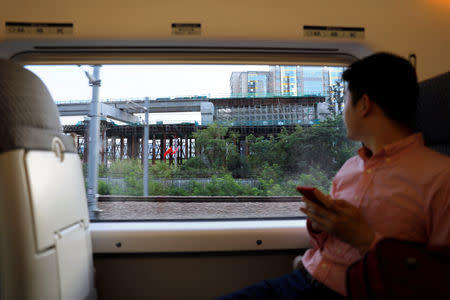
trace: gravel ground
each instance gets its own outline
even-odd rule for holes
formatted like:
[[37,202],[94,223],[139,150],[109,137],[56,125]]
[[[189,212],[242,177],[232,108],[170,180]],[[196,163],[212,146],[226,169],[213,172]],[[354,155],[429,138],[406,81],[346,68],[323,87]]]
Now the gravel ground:
[[153,219],[164,220],[195,219],[222,219],[263,218],[296,217],[305,216],[299,210],[299,202],[241,202],[237,203],[221,202],[182,203],[178,202],[154,202],[132,201],[126,201],[122,202],[99,202],[98,205],[102,212],[98,215],[98,220],[149,220]]

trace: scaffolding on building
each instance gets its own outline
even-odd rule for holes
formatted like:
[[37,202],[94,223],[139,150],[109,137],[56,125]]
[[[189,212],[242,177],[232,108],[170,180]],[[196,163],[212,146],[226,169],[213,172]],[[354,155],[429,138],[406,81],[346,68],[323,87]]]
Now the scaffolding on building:
[[[278,135],[284,127],[288,132],[293,132],[298,125],[309,126],[319,121],[317,105],[325,101],[325,97],[312,97],[305,97],[241,98],[225,98],[209,99],[214,105],[214,121],[229,126],[229,132],[239,133],[240,139],[240,151],[246,147],[242,147],[246,137],[251,134],[257,136]],[[153,164],[158,160],[173,163],[182,164],[183,160],[193,157],[199,152],[195,145],[195,139],[193,133],[206,128],[207,126],[194,123],[184,123],[182,124],[155,124],[149,125],[148,155]],[[109,161],[128,159],[143,159],[143,154],[144,124],[122,125],[117,125],[102,119],[100,123],[100,162],[105,164]],[[63,131],[68,134],[75,134],[78,151],[85,163],[88,159],[88,155],[89,121],[86,120],[75,125],[63,125]],[[169,148],[178,148],[176,152],[165,155]]]
[[246,125],[251,126],[276,125],[293,125],[297,124],[304,125],[316,124],[319,120],[317,103],[325,102],[325,97],[274,97],[272,98],[255,98],[213,99],[209,100],[214,104],[214,121],[220,123],[228,123],[234,126]]

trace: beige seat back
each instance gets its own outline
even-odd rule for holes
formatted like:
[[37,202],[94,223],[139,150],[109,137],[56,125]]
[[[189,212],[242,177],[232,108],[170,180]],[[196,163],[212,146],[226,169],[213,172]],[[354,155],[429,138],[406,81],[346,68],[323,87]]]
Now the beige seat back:
[[61,134],[61,128],[56,107],[45,85],[32,73],[19,65],[0,59],[0,300],[14,299],[33,300],[69,299],[74,300],[97,298],[94,287],[92,253],[86,197],[80,159],[77,154],[71,138]]

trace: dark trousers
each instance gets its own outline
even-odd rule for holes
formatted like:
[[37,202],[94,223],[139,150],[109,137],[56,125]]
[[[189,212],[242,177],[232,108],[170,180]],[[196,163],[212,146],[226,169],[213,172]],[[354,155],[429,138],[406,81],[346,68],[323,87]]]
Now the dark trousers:
[[346,299],[345,297],[333,291],[314,279],[312,277],[306,270],[301,269],[279,278],[262,281],[243,289],[216,299],[214,300],[281,300],[330,299]]

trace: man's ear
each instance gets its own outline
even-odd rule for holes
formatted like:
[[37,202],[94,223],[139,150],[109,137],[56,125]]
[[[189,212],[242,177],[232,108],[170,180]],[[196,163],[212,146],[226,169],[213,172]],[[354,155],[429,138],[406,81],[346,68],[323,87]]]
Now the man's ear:
[[373,109],[373,102],[372,102],[367,94],[363,94],[363,95],[359,101],[358,111],[361,117],[365,117],[368,116]]

